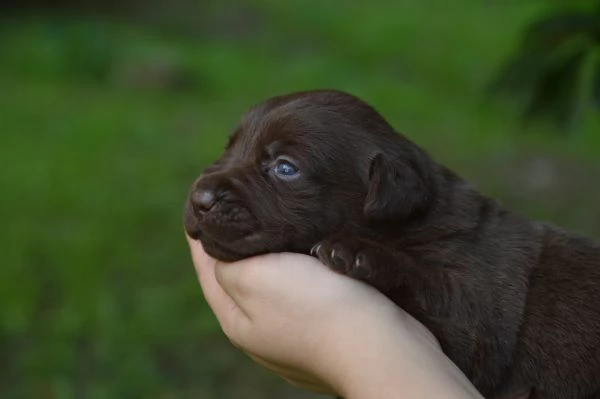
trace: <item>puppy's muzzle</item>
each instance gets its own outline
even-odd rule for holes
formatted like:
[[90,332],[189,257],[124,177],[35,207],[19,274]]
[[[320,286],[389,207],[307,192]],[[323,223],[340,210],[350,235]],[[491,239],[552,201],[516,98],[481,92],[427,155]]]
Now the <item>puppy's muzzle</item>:
[[240,202],[239,194],[232,182],[228,173],[216,172],[202,175],[194,184],[191,192],[189,198],[190,203],[196,217],[200,220],[211,217],[210,214],[214,214],[225,211],[236,203]]
[[198,189],[191,193],[190,198],[191,203],[196,216],[200,217],[204,216],[207,212],[211,211],[222,195],[217,190],[209,188],[203,189]]
[[234,187],[227,175],[213,173],[199,178],[194,185],[188,199],[188,215],[186,219],[186,229],[193,238],[209,237],[228,246],[231,241],[241,239],[256,231],[257,223],[247,207],[246,202],[240,194],[239,188]]

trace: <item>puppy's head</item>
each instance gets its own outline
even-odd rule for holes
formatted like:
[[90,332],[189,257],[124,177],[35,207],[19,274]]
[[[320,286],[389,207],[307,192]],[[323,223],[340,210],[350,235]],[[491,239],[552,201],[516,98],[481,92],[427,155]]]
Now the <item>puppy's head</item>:
[[289,251],[307,253],[313,245],[331,234],[354,233],[368,234],[380,224],[401,223],[426,211],[432,197],[429,158],[414,145],[394,131],[382,117],[366,103],[351,95],[335,91],[314,91],[297,93],[272,98],[250,110],[230,139],[223,156],[205,170],[192,186],[185,208],[184,222],[187,233],[193,238],[201,240],[207,253],[219,259],[230,261],[261,253]]

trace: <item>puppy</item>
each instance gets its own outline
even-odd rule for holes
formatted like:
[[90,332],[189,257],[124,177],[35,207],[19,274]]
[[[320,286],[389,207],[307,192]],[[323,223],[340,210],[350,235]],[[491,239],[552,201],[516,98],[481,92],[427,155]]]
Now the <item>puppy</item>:
[[525,392],[532,398],[557,399],[600,398],[600,245],[545,223],[533,222],[479,193],[476,189],[397,132],[370,105],[344,92],[321,90],[274,97],[248,111],[230,139],[222,157],[206,169],[192,186],[185,208],[185,229],[192,238],[201,240],[207,253],[226,262],[264,253],[289,251],[315,255],[328,267],[374,286],[430,329],[437,338],[446,354],[486,397],[512,397]]

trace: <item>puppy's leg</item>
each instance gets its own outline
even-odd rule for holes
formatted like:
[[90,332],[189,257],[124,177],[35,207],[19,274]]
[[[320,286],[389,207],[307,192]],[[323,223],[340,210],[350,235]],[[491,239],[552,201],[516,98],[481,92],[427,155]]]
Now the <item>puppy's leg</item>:
[[414,262],[412,258],[400,252],[390,249],[361,237],[350,236],[323,240],[312,249],[311,253],[332,269],[355,279],[362,280],[383,292],[387,292],[399,286],[401,282],[403,271],[414,267]]
[[424,264],[411,256],[403,252],[360,237],[352,236],[343,236],[322,241],[312,249],[311,253],[332,269],[348,276],[365,282],[388,296],[401,307],[410,312],[421,310],[430,315],[445,315],[453,309],[460,309],[472,303],[472,299],[464,290],[462,275],[453,272],[452,268],[439,264],[430,263]]

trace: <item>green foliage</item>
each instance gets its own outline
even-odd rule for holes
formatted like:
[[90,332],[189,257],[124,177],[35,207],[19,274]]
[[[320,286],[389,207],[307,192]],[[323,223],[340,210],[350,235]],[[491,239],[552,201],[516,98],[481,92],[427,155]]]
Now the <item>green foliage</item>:
[[521,100],[524,120],[531,120],[541,116],[552,120],[565,130],[573,130],[580,125],[581,120],[587,109],[593,107],[598,111],[600,107],[594,99],[598,96],[598,84],[600,77],[600,1],[595,9],[589,10],[584,8],[556,11],[538,20],[527,29],[522,39],[520,48],[517,53],[501,72],[495,84],[495,89],[506,91]]
[[[519,127],[518,121],[498,104],[482,104],[482,92],[491,73],[512,47],[520,32],[543,8],[538,4],[501,5],[468,0],[451,6],[438,0],[418,2],[314,2],[294,1],[254,3],[212,13],[236,24],[213,23],[197,37],[166,36],[149,29],[100,20],[53,16],[21,17],[3,21],[0,37],[0,154],[1,218],[0,317],[1,398],[142,398],[301,398],[301,394],[253,367],[226,343],[202,298],[184,241],[179,215],[188,187],[204,166],[217,156],[244,109],[265,97],[294,90],[327,87],[349,90],[373,103],[397,128],[490,193],[534,217],[547,218],[592,234],[598,234],[597,185],[590,186],[598,153],[600,121],[590,117],[577,139],[567,142],[544,134],[548,128],[538,125],[527,129],[528,135],[512,135]],[[538,184],[540,167],[546,177],[548,161],[552,170],[574,170],[573,175],[555,177],[548,186],[530,185],[530,177]],[[600,95],[600,80],[596,79],[595,94]]]

